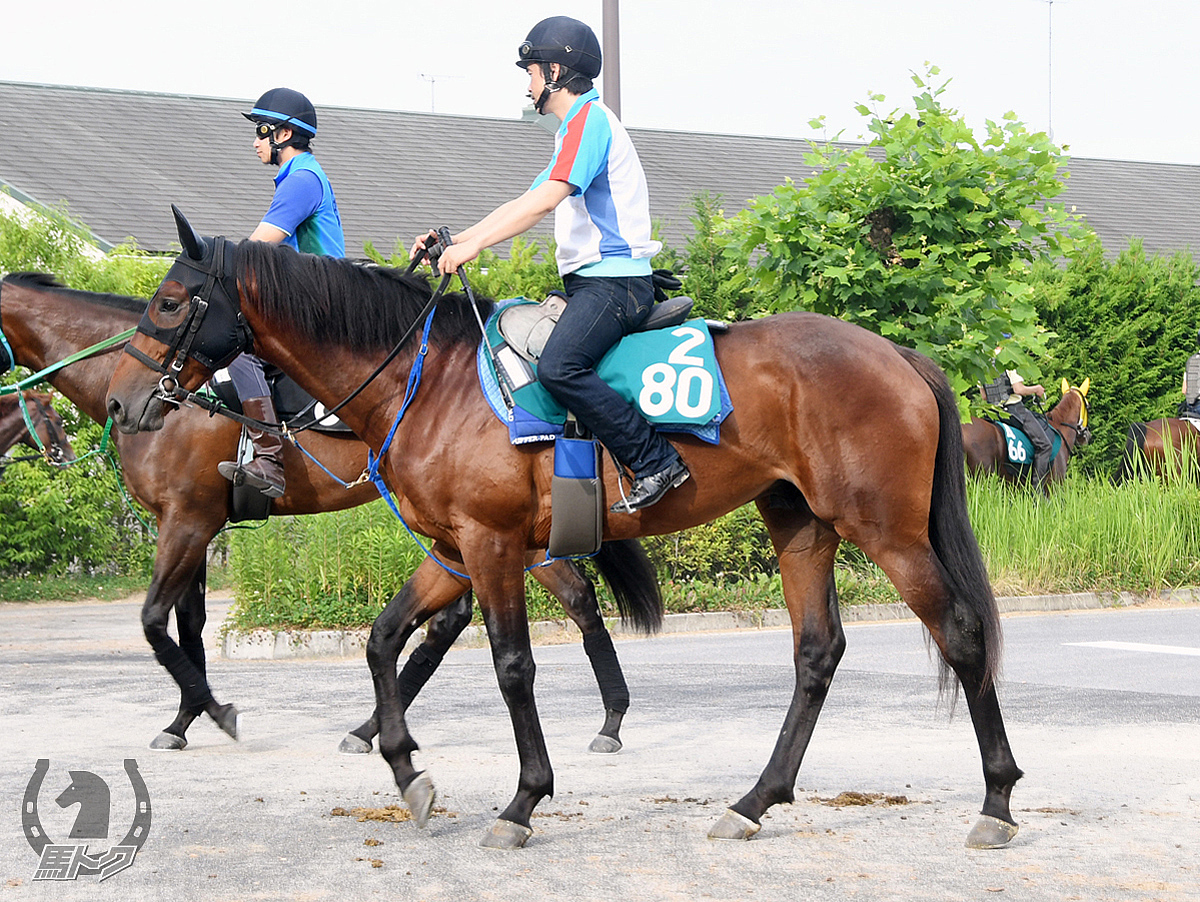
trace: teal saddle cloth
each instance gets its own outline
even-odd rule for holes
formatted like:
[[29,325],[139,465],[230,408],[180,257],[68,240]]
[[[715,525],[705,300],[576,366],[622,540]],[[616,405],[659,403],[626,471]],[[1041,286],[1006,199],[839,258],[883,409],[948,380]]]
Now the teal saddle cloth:
[[[626,399],[659,431],[689,433],[713,445],[719,442],[719,424],[733,411],[732,403],[715,356],[712,338],[704,319],[694,319],[675,326],[627,335],[601,360],[596,373]],[[508,426],[512,444],[553,440],[562,435],[567,412],[538,382],[515,390],[511,409],[506,403],[487,347],[481,342],[477,354],[477,368],[483,392],[496,416]],[[499,312],[512,303],[536,304],[524,298],[501,301],[485,325],[488,342],[494,350],[504,343],[496,325]]]
[[[1018,471],[1022,468],[1032,466],[1035,453],[1034,445],[1026,433],[1013,421],[1004,421],[988,420],[999,429],[1004,437],[1008,466]],[[1047,424],[1047,431],[1052,441],[1051,461],[1058,455],[1062,442],[1062,436],[1052,427]]]

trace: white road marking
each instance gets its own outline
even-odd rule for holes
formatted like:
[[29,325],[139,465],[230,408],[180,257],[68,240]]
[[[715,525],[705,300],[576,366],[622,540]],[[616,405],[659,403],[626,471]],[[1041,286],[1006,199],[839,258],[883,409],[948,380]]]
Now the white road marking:
[[1200,656],[1200,648],[1113,641],[1099,641],[1093,642],[1063,643],[1067,646],[1097,648],[1115,650],[1170,654],[1192,656]]

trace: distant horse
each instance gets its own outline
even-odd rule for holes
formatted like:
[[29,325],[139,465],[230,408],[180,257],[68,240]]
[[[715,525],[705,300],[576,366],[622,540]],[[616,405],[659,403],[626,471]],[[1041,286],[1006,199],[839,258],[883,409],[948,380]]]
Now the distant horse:
[[[150,745],[158,750],[182,750],[186,745],[186,729],[204,711],[236,739],[236,708],[216,703],[207,680],[202,632],[205,622],[206,548],[231,515],[231,484],[217,473],[216,463],[235,456],[240,434],[239,424],[193,407],[181,409],[162,433],[113,437],[119,448],[123,478],[131,495],[156,516],[158,535],[154,570],[142,612],[143,629],[156,657],[181,687],[179,714]],[[19,363],[37,371],[132,328],[147,307],[144,299],[71,290],[42,274],[16,273],[0,281],[0,325]],[[290,442],[284,445],[287,493],[273,502],[272,512],[283,516],[345,509],[380,499],[377,489],[368,482],[346,489],[343,484],[359,477],[366,463],[367,447],[352,435],[306,432],[301,442],[306,450],[336,476],[337,482]],[[565,561],[533,571],[582,631],[585,647],[599,683],[606,717],[591,750],[614,751],[621,747],[619,728],[628,704],[628,691],[613,645],[598,608],[593,585],[576,566]],[[621,608],[640,628],[650,630],[661,622],[661,600],[652,566],[636,541],[607,542],[595,561]],[[101,423],[106,422],[105,397],[119,346],[75,362],[49,376],[49,381],[84,413]],[[426,637],[399,677],[401,694],[413,697],[473,616],[469,592],[464,597],[428,626]],[[367,752],[377,731],[375,715],[343,739],[342,751]],[[168,617],[174,608],[179,644],[168,633]]]
[[[0,396],[0,455],[4,455],[18,443],[28,446],[37,453],[20,459],[45,459],[51,463],[60,465],[74,461],[76,457],[65,430],[61,417],[52,405],[52,397],[45,392],[23,391],[21,395],[9,394]],[[1,468],[16,459],[0,460]],[[24,398],[26,410],[22,408],[20,397]],[[29,432],[29,422],[33,425],[34,433]],[[27,424],[25,411],[28,411],[29,420]]]
[[[1073,450],[1092,442],[1092,434],[1088,425],[1088,409],[1086,397],[1091,382],[1089,377],[1080,386],[1071,387],[1066,379],[1062,379],[1062,399],[1045,417],[1054,431],[1049,435],[1053,440],[1055,431],[1060,441],[1059,447],[1052,460],[1047,479],[1048,485],[1060,482],[1064,479]],[[962,424],[962,439],[967,470],[972,473],[996,473],[1011,482],[1029,481],[1032,470],[1032,457],[1019,466],[1012,463],[1004,431],[997,423],[973,416],[968,423]]]
[[[108,411],[121,431],[158,430],[174,416],[164,398],[199,386],[232,355],[249,349],[280,367],[328,407],[357,391],[340,415],[382,458],[382,470],[407,524],[433,541],[430,555],[375,621],[366,650],[381,724],[379,747],[418,826],[426,822],[435,797],[432,782],[410,759],[415,748],[396,689],[395,664],[405,640],[418,625],[473,585],[487,628],[499,685],[512,721],[521,766],[516,793],[482,840],[485,846],[516,849],[528,840],[533,809],[553,788],[553,775],[534,700],[534,671],[522,573],[530,553],[548,547],[554,450],[547,444],[515,446],[481,390],[475,362],[481,334],[471,306],[461,294],[436,298],[426,279],[250,241],[202,238],[176,213],[184,250],[157,290],[110,383]],[[770,806],[791,801],[801,761],[845,644],[832,577],[838,542],[851,540],[882,568],[926,627],[964,689],[983,763],[986,798],[967,845],[988,848],[1006,844],[1017,831],[1008,800],[1020,772],[1005,733],[994,681],[1001,655],[1001,625],[979,546],[969,523],[957,402],[945,376],[929,359],[847,322],[810,313],[787,313],[732,325],[712,337],[733,406],[715,446],[692,436],[672,437],[693,477],[654,506],[631,514],[610,513],[607,506],[618,494],[618,474],[610,461],[603,464],[604,535],[615,538],[672,533],[713,519],[754,500],[776,550],[793,633],[794,677],[791,704],[771,758],[757,783],[709,831],[712,838],[749,839]],[[757,662],[727,662],[741,677],[770,680],[773,671]],[[371,381],[368,377],[394,348],[398,356]]]
[[1194,478],[1200,473],[1200,459],[1196,453],[1200,439],[1200,419],[1188,418],[1165,418],[1147,422],[1134,423],[1129,428],[1118,481],[1123,481],[1137,475],[1149,474],[1159,478],[1184,475]]

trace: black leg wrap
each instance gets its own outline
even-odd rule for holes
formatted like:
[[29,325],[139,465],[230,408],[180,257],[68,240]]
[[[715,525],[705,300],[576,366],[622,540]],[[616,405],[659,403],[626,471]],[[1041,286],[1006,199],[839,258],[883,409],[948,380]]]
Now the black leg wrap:
[[423,644],[414,651],[405,664],[397,678],[398,689],[402,706],[406,710],[444,658],[444,651],[430,653]]
[[204,675],[175,643],[168,637],[162,637],[151,644],[158,661],[172,676],[180,687],[182,698],[181,706],[186,710],[193,713],[200,713],[214,700]]
[[628,710],[630,699],[629,691],[619,663],[611,637],[607,630],[603,629],[598,632],[583,636],[584,649],[589,658],[601,692],[604,708],[623,714]]
[[179,644],[182,651],[187,658],[196,668],[202,678],[206,679],[206,654],[202,637],[197,637],[181,640]]

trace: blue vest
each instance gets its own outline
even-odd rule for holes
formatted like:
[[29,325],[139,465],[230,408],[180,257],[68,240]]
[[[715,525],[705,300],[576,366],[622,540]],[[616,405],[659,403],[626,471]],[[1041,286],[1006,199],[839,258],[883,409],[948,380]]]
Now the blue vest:
[[302,252],[337,257],[345,257],[344,236],[340,216],[332,187],[320,164],[312,153],[301,153],[286,163],[275,179],[277,185],[296,171],[306,170],[312,172],[320,180],[322,193],[321,198],[315,210],[298,223],[292,234],[284,238],[284,243]]

